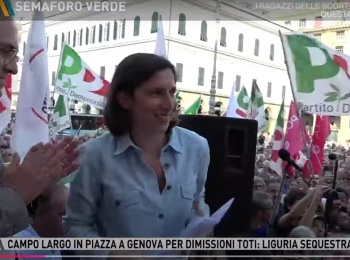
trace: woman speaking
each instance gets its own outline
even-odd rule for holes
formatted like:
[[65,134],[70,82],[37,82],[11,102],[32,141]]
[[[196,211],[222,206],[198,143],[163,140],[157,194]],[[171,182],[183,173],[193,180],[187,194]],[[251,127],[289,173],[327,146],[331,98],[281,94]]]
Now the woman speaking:
[[[210,214],[208,208],[204,201],[204,190],[210,158],[207,140],[195,133],[177,126],[177,116],[175,96],[176,88],[176,74],[174,66],[166,59],[152,54],[137,53],[126,57],[119,65],[112,80],[104,112],[105,123],[110,132],[83,145],[80,165],[71,184],[70,192],[64,224],[67,237],[178,237],[194,216]],[[106,252],[97,251],[93,254],[106,254]]]

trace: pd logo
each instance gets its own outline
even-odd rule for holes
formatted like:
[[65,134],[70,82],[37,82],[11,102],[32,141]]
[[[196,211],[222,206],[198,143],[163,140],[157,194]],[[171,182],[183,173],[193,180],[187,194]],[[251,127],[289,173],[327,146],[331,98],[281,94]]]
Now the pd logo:
[[15,14],[10,2],[10,0],[0,0],[0,8],[2,12],[5,17],[9,17],[10,15],[10,17],[15,16]]

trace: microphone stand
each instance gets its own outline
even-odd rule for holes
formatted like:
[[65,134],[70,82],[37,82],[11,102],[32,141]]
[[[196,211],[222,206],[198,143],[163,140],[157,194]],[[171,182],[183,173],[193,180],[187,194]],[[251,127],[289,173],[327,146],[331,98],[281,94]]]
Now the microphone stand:
[[333,171],[333,176],[334,174],[332,188],[334,190],[336,187],[337,176],[339,161],[338,157],[335,161],[335,163]]
[[337,156],[335,160],[333,160],[334,164],[333,171],[333,176],[332,191],[329,192],[327,198],[325,209],[325,214],[324,212],[326,222],[325,224],[324,237],[326,237],[328,236],[329,228],[329,224],[331,216],[330,216],[333,206],[333,200],[335,199],[334,195],[334,191],[336,195],[337,194],[335,190],[336,187],[337,175],[339,163],[339,159]]
[[270,229],[274,229],[273,228],[274,221],[278,212],[281,200],[284,187],[286,181],[287,171],[289,166],[291,166],[289,162],[287,160],[287,164],[285,167],[283,173],[282,171],[283,177],[282,175],[282,180],[278,194],[277,198],[273,207],[273,211],[269,222]]

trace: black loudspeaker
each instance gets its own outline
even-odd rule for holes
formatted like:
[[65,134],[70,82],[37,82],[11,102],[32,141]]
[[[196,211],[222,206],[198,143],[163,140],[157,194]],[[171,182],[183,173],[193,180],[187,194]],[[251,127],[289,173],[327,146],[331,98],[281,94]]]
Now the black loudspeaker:
[[235,199],[233,204],[220,224],[217,226],[216,235],[222,237],[230,237],[243,232],[247,230],[250,220],[251,212],[250,212],[252,196],[253,181],[255,169],[255,163],[257,139],[257,121],[253,120],[231,118],[225,117],[194,115],[180,115],[180,126],[193,131],[206,138],[209,144],[211,161],[209,166],[206,187],[206,192],[205,199],[210,208],[211,214],[221,207],[225,203],[229,200],[234,197]]

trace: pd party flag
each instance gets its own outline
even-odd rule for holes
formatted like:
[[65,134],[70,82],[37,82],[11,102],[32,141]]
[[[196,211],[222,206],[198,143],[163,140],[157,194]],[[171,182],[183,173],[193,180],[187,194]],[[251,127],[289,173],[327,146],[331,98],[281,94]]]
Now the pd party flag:
[[259,122],[258,123],[258,130],[265,128],[266,122],[263,96],[255,80],[253,83],[251,93],[250,105],[249,114],[249,118],[254,119]]
[[349,67],[350,57],[343,53],[330,48],[313,38],[304,34],[294,33],[280,34],[285,54],[285,58],[296,100],[303,105],[303,109],[307,112],[312,114],[338,116],[346,115],[350,115],[350,72]]
[[16,118],[11,139],[13,143],[12,146],[14,151],[18,152],[22,160],[31,147],[39,142],[48,143],[49,139],[48,117],[47,110],[47,103],[49,99],[49,80],[48,63],[45,27],[42,11],[36,10],[33,17],[28,35],[26,52],[24,56],[18,101],[16,112]]
[[68,45],[64,44],[62,49],[55,86],[55,92],[68,98],[71,98],[83,103],[102,109],[104,106],[104,99],[108,91],[110,83],[101,77],[96,73],[84,62],[76,51]]
[[198,97],[190,107],[186,110],[185,110],[184,114],[193,115],[197,114],[201,104],[201,97],[202,96]]
[[4,86],[1,91],[2,91],[2,94],[0,98],[0,132],[2,132],[7,126],[11,119],[11,105],[12,95],[11,91],[12,85],[12,75],[8,74],[5,79]]
[[61,95],[58,98],[56,103],[52,114],[50,118],[49,125],[49,130],[50,138],[51,140],[55,140],[56,134],[57,133],[63,130],[71,127],[71,119],[69,111],[69,106],[67,98]]
[[274,134],[273,146],[271,155],[270,168],[277,173],[277,174],[282,175],[283,170],[282,167],[283,162],[281,158],[280,159],[278,153],[280,149],[283,149],[284,143],[284,116],[285,112],[284,107],[284,101],[283,99],[280,109],[277,120],[275,129]]
[[249,97],[245,88],[245,87],[242,88],[239,93],[236,99],[235,94],[235,84],[234,82],[229,100],[228,108],[226,114],[227,117],[238,118],[246,118],[249,105]]

